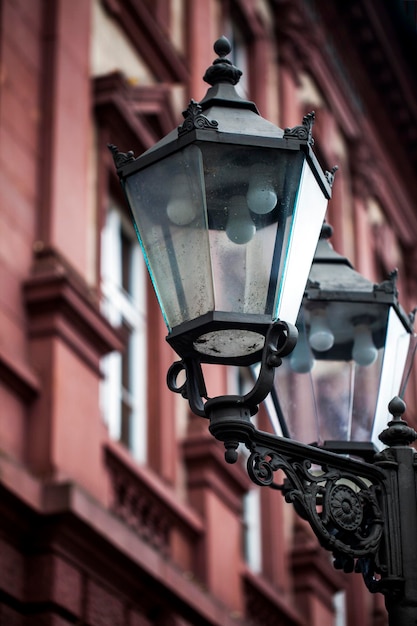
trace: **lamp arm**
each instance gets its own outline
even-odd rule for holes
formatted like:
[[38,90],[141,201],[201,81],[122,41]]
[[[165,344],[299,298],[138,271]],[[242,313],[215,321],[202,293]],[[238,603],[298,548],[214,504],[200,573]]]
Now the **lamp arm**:
[[[374,582],[369,572],[377,567],[375,558],[383,535],[383,514],[379,504],[380,496],[384,489],[385,473],[378,467],[258,430],[249,419],[235,418],[212,414],[209,431],[217,438],[227,444],[237,438],[251,451],[247,463],[248,474],[255,484],[280,489],[288,502],[293,504],[298,514],[309,522],[321,545],[332,552],[335,557],[335,566],[346,571],[367,571],[369,586]],[[285,480],[279,485],[274,482],[274,474],[280,470],[285,474]]]
[[[190,358],[174,363],[168,373],[167,380],[169,388],[187,399],[193,412],[210,420],[209,430],[226,448],[225,460],[230,463],[237,462],[239,445],[244,444],[250,453],[247,463],[248,474],[255,484],[279,489],[301,517],[308,521],[322,546],[334,554],[334,566],[347,572],[354,571],[361,573],[368,590],[385,594],[390,626],[414,626],[417,622],[417,499],[417,463],[415,450],[409,446],[417,439],[417,433],[401,418],[406,406],[400,398],[394,398],[388,407],[393,419],[380,437],[387,448],[375,456],[370,463],[257,430],[250,419],[258,411],[258,405],[272,389],[275,369],[281,362],[281,357],[289,353],[295,343],[296,334],[288,324],[277,322],[271,326],[267,334],[258,378],[252,390],[246,395],[208,397],[200,362]],[[279,484],[273,481],[276,473],[284,474],[284,481]],[[178,383],[181,374],[185,374],[185,381]]]
[[[417,454],[410,444],[417,439],[417,434],[401,416],[406,407],[402,400],[395,398],[388,407],[394,418],[379,438],[389,447],[375,455],[372,463],[357,460],[256,429],[249,416],[234,414],[230,411],[213,411],[210,417],[210,432],[227,447],[226,460],[237,460],[230,455],[229,447],[234,440],[243,443],[250,452],[247,464],[248,474],[255,484],[279,489],[303,519],[307,520],[322,546],[334,554],[334,566],[347,572],[355,571],[362,574],[365,584],[372,593],[381,592],[385,597],[391,626],[414,626],[417,622]],[[277,471],[285,475],[281,485],[273,481]]]
[[[192,412],[200,417],[206,417],[204,399],[207,399],[207,392],[200,362],[193,359],[182,359],[184,360],[174,362],[169,369],[167,375],[167,383],[168,387],[172,392],[179,393],[188,401]],[[178,384],[178,379],[183,374],[186,376],[182,384]]]
[[[346,571],[360,570],[361,565],[360,560],[374,559],[383,535],[383,517],[378,498],[385,478],[383,472],[370,465],[341,457],[301,444],[261,432],[255,429],[252,434],[249,448],[251,453],[247,462],[248,475],[258,485],[272,486],[282,491],[286,501],[293,504],[297,513],[308,522],[324,548],[333,552],[335,559],[335,566]],[[274,474],[280,470],[286,475],[281,485],[274,484]]]

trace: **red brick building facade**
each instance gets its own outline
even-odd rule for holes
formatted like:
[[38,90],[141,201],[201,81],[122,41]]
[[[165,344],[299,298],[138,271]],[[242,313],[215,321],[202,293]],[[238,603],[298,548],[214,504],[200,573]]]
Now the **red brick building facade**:
[[[165,330],[125,208],[107,144],[141,153],[177,125],[190,98],[202,99],[206,88],[201,78],[214,56],[212,44],[224,32],[234,43],[234,61],[243,71],[242,87],[264,116],[282,127],[298,125],[306,112],[316,110],[316,151],[324,167],[340,166],[327,219],[336,228],[332,244],[371,280],[380,281],[395,267],[399,267],[400,300],[407,311],[416,304],[417,180],[417,81],[413,66],[416,49],[415,16],[410,2],[287,0],[0,0],[0,624],[10,626],[119,626],[172,625],[383,626],[386,622],[383,597],[369,594],[359,575],[343,575],[333,569],[330,557],[278,493],[253,488],[242,466],[226,466],[221,446],[208,435],[205,421],[190,416],[185,402],[167,391],[164,374],[175,357],[164,341]],[[213,369],[211,383],[220,392],[237,385],[231,375]],[[410,389],[408,414],[412,419],[416,398]]]

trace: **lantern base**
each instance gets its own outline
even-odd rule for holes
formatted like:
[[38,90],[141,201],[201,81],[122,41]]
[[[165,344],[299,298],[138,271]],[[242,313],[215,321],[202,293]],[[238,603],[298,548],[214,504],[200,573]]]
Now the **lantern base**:
[[271,319],[268,315],[240,314],[221,312],[210,312],[193,320],[180,324],[171,331],[166,339],[175,351],[183,358],[192,358],[204,363],[243,366],[247,366],[261,361],[265,338],[271,323]]
[[378,448],[371,442],[353,441],[326,440],[320,445],[316,444],[320,449],[343,455],[360,458],[369,463],[373,463],[375,455],[378,453]]

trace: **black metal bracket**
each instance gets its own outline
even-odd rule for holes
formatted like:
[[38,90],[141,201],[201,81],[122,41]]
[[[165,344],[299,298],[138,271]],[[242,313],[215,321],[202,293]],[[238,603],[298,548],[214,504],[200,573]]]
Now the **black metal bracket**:
[[[229,411],[246,412],[250,417],[258,411],[258,405],[268,396],[273,386],[275,370],[282,362],[282,357],[286,356],[294,349],[298,336],[298,332],[294,325],[278,321],[270,325],[266,333],[259,374],[252,390],[243,396],[222,396],[214,398],[208,397],[201,365],[197,358],[185,358],[174,363],[167,372],[167,383],[170,390],[181,395],[188,400],[191,410],[198,416],[210,418],[212,414],[222,410],[225,408]],[[179,382],[181,375],[185,375],[185,380]]]
[[[185,359],[173,364],[168,373],[168,387],[187,399],[193,412],[210,420],[209,430],[225,447],[225,457],[228,464],[238,461],[238,446],[243,443],[250,452],[247,462],[248,475],[255,484],[279,490],[302,518],[308,521],[322,546],[333,553],[335,567],[344,571],[361,573],[369,590],[374,593],[379,592],[385,595],[388,610],[402,626],[411,626],[415,617],[414,605],[417,553],[417,539],[414,535],[417,524],[417,464],[415,451],[410,446],[417,438],[417,433],[401,418],[406,406],[401,399],[395,398],[388,407],[393,417],[380,439],[389,447],[373,456],[368,446],[362,460],[349,457],[347,448],[340,454],[258,430],[250,420],[273,387],[275,368],[280,365],[282,357],[290,353],[296,342],[297,330],[281,321],[270,326],[267,333],[258,377],[251,391],[243,396],[208,397],[200,363],[194,359]],[[179,385],[180,374],[185,374],[185,380]],[[274,482],[278,471],[281,482]],[[415,555],[411,560],[407,553]]]

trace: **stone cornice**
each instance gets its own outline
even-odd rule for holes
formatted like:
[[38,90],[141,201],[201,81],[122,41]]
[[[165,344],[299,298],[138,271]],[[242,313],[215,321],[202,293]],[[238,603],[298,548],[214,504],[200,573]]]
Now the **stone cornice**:
[[322,548],[310,528],[304,521],[296,520],[296,531],[294,539],[294,546],[292,552],[292,567],[294,574],[294,578],[296,589],[299,593],[310,593],[321,600],[324,604],[328,606],[329,610],[333,610],[333,595],[344,586],[343,575],[333,567],[329,553]]
[[111,139],[127,145],[125,149],[132,148],[140,152],[151,147],[164,135],[168,133],[178,124],[172,111],[170,86],[166,84],[152,85],[131,85],[121,73],[117,71],[107,75],[98,77],[94,81],[94,104],[96,114],[101,125],[109,129]]
[[113,18],[117,21],[141,56],[145,59],[158,81],[162,81],[174,83],[188,82],[188,72],[184,61],[160,25],[154,18],[146,3],[138,0],[102,0],[103,5]]
[[29,403],[37,396],[40,390],[40,382],[35,373],[29,368],[27,364],[18,361],[14,355],[8,356],[0,350],[0,380],[8,387],[13,390],[18,397]]
[[124,344],[117,329],[113,328],[101,314],[97,299],[87,285],[64,258],[52,248],[39,250],[36,256],[31,276],[24,284],[24,295],[28,318],[28,334],[30,339],[36,339],[55,336],[63,340],[91,368],[98,374],[100,358],[105,354],[114,350],[123,350]]
[[256,623],[269,624],[285,624],[287,626],[302,626],[304,622],[301,616],[297,614],[292,602],[287,601],[281,592],[262,576],[256,575],[247,569],[243,576],[245,589],[246,607],[249,616],[253,618]]
[[224,457],[224,449],[216,440],[207,434],[191,434],[183,442],[184,459],[187,467],[188,488],[209,488],[238,515],[242,515],[242,497],[249,489],[252,484],[243,466],[239,464],[233,465],[227,464]]

